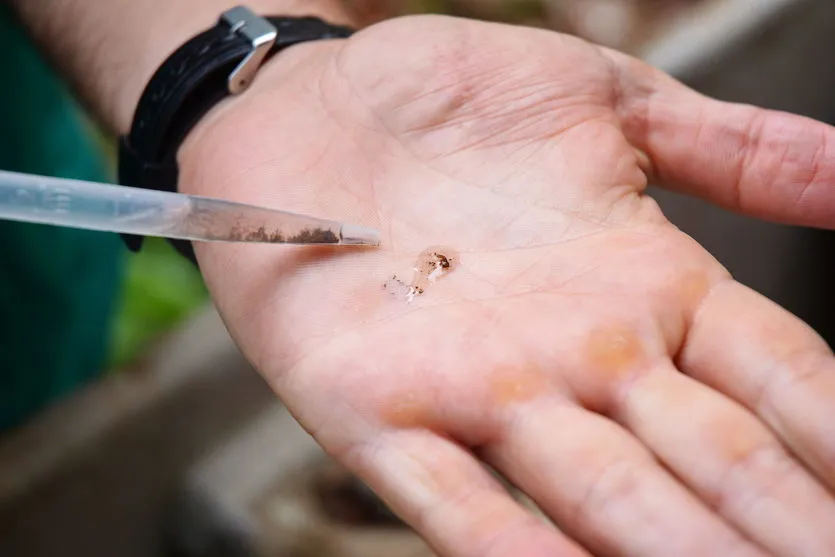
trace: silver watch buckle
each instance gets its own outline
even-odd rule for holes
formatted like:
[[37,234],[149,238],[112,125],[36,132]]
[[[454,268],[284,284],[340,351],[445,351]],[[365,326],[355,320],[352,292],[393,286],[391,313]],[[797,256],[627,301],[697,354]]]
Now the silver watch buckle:
[[223,13],[220,18],[220,22],[228,26],[232,32],[237,34],[251,44],[251,50],[247,55],[230,74],[228,78],[228,89],[231,94],[239,94],[248,88],[251,84],[255,75],[277,38],[277,29],[265,19],[259,16],[244,6],[238,6]]

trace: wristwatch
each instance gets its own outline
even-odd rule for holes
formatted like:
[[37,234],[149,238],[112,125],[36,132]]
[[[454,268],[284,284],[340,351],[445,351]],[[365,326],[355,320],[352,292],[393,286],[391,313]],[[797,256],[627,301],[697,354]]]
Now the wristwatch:
[[[238,6],[223,13],[215,26],[199,34],[184,44],[166,59],[149,81],[140,98],[129,133],[119,138],[118,165],[118,180],[121,185],[176,192],[178,179],[177,150],[189,132],[210,109],[227,96],[240,94],[250,86],[259,68],[267,59],[283,49],[302,42],[349,37],[354,31],[344,26],[333,25],[314,17],[260,17],[244,6]],[[169,240],[180,253],[196,263],[190,241]],[[122,235],[130,251],[139,251],[143,241],[142,236]]]

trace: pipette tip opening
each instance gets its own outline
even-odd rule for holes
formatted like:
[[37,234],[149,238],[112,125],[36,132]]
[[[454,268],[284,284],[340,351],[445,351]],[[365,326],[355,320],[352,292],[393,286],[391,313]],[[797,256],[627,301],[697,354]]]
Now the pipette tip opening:
[[348,224],[347,223],[342,225],[340,232],[340,244],[372,246],[379,246],[381,242],[379,231],[375,229],[358,225]]

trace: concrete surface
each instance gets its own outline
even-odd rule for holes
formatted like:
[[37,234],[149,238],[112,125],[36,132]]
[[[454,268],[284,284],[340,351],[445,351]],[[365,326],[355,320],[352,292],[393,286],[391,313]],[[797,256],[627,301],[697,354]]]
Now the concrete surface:
[[161,534],[165,514],[185,473],[207,450],[233,435],[276,399],[263,381],[242,359],[211,308],[155,349],[140,369],[109,378],[55,407],[19,431],[0,440],[0,555],[7,557],[146,557],[163,554],[164,540]]

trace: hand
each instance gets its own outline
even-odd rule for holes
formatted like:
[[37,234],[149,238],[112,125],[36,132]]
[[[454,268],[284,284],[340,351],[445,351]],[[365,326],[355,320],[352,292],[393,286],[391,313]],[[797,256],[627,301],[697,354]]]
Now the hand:
[[[637,61],[552,32],[429,16],[394,20],[365,29],[349,40],[300,45],[272,60],[246,94],[222,105],[194,131],[181,151],[182,189],[379,227],[384,233],[381,249],[199,245],[198,256],[209,287],[234,339],[294,414],[327,450],[365,480],[443,556],[778,556],[831,557],[835,550],[835,387],[835,361],[825,343],[795,317],[735,281],[706,251],[668,222],[645,190],[648,177],[751,215],[815,226],[835,223],[835,134],[829,127],[802,118],[709,100]],[[560,530],[531,517],[503,491],[481,462],[491,465],[533,498]]]

